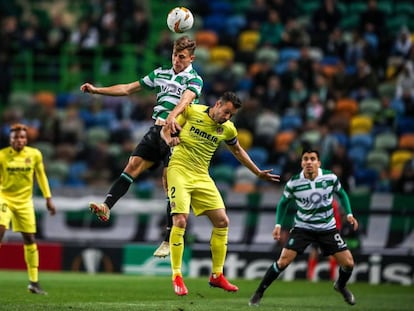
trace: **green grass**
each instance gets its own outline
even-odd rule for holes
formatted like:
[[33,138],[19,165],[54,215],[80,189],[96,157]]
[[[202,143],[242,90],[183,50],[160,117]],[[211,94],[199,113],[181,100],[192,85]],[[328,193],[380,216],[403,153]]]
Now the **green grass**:
[[170,277],[149,277],[113,274],[103,274],[91,275],[79,273],[40,273],[42,287],[50,293],[46,296],[40,296],[31,294],[26,291],[27,277],[25,272],[5,271],[0,271],[0,310],[54,310],[118,310],[183,311],[211,311],[273,310],[293,311],[298,310],[327,310],[331,311],[350,310],[377,311],[385,310],[390,311],[400,311],[411,310],[414,303],[414,290],[412,286],[390,285],[371,285],[364,283],[356,283],[349,286],[356,298],[357,304],[351,307],[345,303],[340,295],[333,290],[331,282],[325,282],[313,283],[305,281],[286,282],[280,281],[274,282],[265,295],[259,308],[254,308],[247,305],[249,298],[258,284],[260,280],[233,280],[240,288],[239,293],[228,293],[216,288],[210,288],[207,283],[207,277],[201,278],[185,278],[186,284],[189,290],[189,295],[185,297],[178,297],[173,293]]

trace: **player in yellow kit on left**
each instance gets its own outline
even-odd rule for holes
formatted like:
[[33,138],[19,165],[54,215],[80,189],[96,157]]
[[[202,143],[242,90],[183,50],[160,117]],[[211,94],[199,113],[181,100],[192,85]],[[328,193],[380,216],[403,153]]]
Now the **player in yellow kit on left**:
[[51,198],[51,193],[44,167],[41,151],[35,148],[27,146],[28,141],[27,136],[27,127],[23,124],[14,124],[10,130],[10,146],[0,150],[0,246],[6,230],[8,229],[11,221],[13,231],[22,233],[24,244],[24,258],[27,266],[29,281],[28,289],[31,293],[44,295],[47,294],[39,285],[38,278],[39,254],[35,240],[36,226],[35,211],[32,197],[34,181],[34,175],[46,201],[46,205],[50,215],[55,215],[56,209]]

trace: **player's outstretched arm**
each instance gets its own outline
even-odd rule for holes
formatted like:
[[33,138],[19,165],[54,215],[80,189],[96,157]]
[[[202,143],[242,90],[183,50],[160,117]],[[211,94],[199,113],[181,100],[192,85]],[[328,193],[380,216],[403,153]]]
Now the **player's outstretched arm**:
[[90,83],[85,83],[80,86],[80,90],[83,92],[87,93],[104,95],[115,96],[126,96],[139,91],[141,88],[139,81],[135,81],[135,82],[124,84],[118,84],[106,87],[97,87]]
[[248,154],[240,145],[238,141],[233,145],[227,145],[230,150],[233,154],[238,160],[241,163],[251,171],[257,176],[262,179],[269,181],[275,182],[279,182],[280,180],[280,176],[275,174],[272,174],[272,169],[262,170],[259,168],[257,166],[252,160]]

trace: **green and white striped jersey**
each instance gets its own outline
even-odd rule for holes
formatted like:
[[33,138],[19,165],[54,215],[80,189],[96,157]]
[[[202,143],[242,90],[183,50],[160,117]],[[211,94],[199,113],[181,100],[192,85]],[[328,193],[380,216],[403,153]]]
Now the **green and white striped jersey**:
[[336,228],[336,224],[332,205],[334,193],[339,191],[341,189],[341,185],[337,176],[329,170],[318,169],[318,175],[314,180],[310,180],[304,177],[303,171],[296,175],[292,176],[285,186],[283,195],[288,199],[294,199],[296,204],[297,210],[294,222],[294,226],[306,229],[319,230],[327,230]]
[[139,80],[140,84],[144,87],[151,90],[156,90],[157,94],[157,104],[154,106],[152,118],[165,120],[178,103],[184,91],[188,89],[192,91],[196,94],[196,98],[193,103],[198,103],[203,85],[203,81],[201,77],[194,68],[190,65],[184,70],[176,75],[172,67],[168,68],[160,67],[154,70],[144,77]]

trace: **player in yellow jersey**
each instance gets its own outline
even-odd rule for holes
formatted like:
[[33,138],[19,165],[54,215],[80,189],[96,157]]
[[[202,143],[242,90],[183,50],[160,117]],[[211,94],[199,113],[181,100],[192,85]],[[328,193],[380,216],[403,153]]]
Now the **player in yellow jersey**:
[[34,206],[32,197],[34,181],[34,175],[46,201],[46,205],[49,212],[52,216],[57,212],[51,198],[51,193],[45,171],[41,153],[38,149],[27,146],[27,127],[22,124],[16,124],[11,127],[10,134],[10,146],[0,150],[0,246],[6,230],[8,229],[11,221],[13,231],[22,233],[24,244],[24,256],[27,267],[29,280],[28,290],[32,293],[37,294],[48,294],[39,286],[38,277],[39,255],[35,240],[36,224]]
[[212,272],[209,282],[210,286],[222,288],[227,291],[236,292],[238,287],[228,282],[223,273],[224,264],[227,251],[227,245],[229,221],[223,200],[213,180],[210,176],[208,170],[212,156],[223,140],[236,158],[256,175],[262,179],[270,181],[279,181],[280,176],[271,174],[271,170],[263,170],[259,169],[240,145],[237,139],[237,131],[230,119],[242,105],[240,100],[233,92],[226,92],[218,100],[213,107],[193,104],[187,107],[183,113],[177,117],[177,122],[181,127],[178,136],[171,134],[170,128],[166,127],[161,131],[161,135],[168,145],[173,148],[172,153],[167,171],[168,191],[173,219],[173,224],[170,236],[170,248],[173,285],[175,293],[180,296],[187,295],[188,291],[183,281],[181,270],[184,247],[184,235],[191,206],[193,211],[196,216],[204,215],[208,217],[213,226],[210,243],[212,256]]

